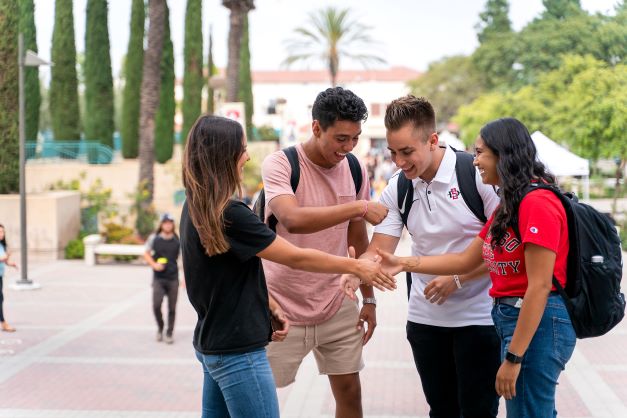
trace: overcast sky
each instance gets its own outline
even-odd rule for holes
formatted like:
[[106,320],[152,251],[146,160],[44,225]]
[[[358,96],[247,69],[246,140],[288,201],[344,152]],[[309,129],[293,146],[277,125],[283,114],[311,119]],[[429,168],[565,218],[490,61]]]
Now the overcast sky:
[[[362,23],[372,27],[371,36],[380,43],[370,51],[384,58],[390,66],[405,66],[418,70],[426,70],[429,63],[450,55],[471,53],[477,46],[475,27],[478,21],[478,15],[484,8],[485,0],[322,0],[315,2],[300,0],[255,0],[256,9],[249,13],[250,31],[251,63],[253,70],[277,70],[286,56],[284,41],[289,39],[294,28],[307,22],[307,15],[310,11],[329,5],[351,9]],[[221,0],[203,0],[203,18],[204,54],[206,59],[208,29],[212,24],[214,44],[213,55],[217,67],[225,67],[227,60],[228,10],[221,5]],[[109,29],[114,77],[118,75],[122,58],[126,52],[129,34],[131,0],[109,0]],[[49,60],[54,19],[54,0],[35,0],[35,10],[39,56]],[[168,0],[172,38],[175,52],[176,72],[179,77],[182,73],[185,0]],[[510,16],[514,29],[518,30],[542,12],[542,0],[510,0]],[[77,51],[82,52],[84,48],[85,14],[87,0],[74,0],[74,16]],[[610,13],[618,0],[581,0],[582,7],[589,12]],[[49,70],[42,69],[41,74],[44,79],[49,79]],[[355,64],[347,63],[343,68],[359,68]]]

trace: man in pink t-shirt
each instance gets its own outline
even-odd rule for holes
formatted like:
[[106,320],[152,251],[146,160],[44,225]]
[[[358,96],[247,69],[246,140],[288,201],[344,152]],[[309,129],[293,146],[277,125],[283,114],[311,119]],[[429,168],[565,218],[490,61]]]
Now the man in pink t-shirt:
[[[387,214],[387,208],[378,203],[368,202],[369,194],[368,176],[362,164],[361,168],[363,181],[360,190],[356,190],[346,155],[355,147],[361,133],[361,123],[367,119],[367,109],[363,101],[353,93],[340,87],[334,87],[320,93],[315,100],[312,110],[312,137],[304,143],[296,146],[300,170],[300,177],[297,189],[293,191],[290,182],[291,168],[285,152],[277,151],[265,159],[262,169],[266,203],[266,216],[274,215],[278,221],[275,232],[293,244],[305,248],[315,248],[334,255],[347,256],[349,246],[354,247],[357,258],[366,250],[368,243],[366,221],[374,225],[380,223]],[[357,305],[344,296],[339,287],[340,275],[303,272],[265,260],[264,267],[269,293],[283,309],[291,325],[286,340],[280,343],[271,342],[268,348],[268,355],[277,386],[284,387],[293,382],[299,366],[306,355],[313,350],[320,373],[328,375],[332,391],[336,401],[336,417],[362,417],[361,394],[359,371],[363,368],[362,347],[371,337],[376,325],[375,300],[372,287],[362,285],[363,306],[360,312]]]

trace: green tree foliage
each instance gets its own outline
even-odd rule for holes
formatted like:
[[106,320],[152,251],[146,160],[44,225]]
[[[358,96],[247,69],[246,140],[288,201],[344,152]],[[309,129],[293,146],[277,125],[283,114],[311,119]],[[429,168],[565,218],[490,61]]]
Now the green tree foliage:
[[472,61],[480,76],[481,83],[489,89],[510,89],[522,83],[517,77],[517,73],[514,69],[519,53],[517,45],[517,35],[514,33],[506,33],[500,36],[496,36],[481,44],[472,54]]
[[585,157],[595,160],[601,157],[627,157],[627,142],[624,137],[627,130],[627,68],[623,63],[613,67],[590,56],[565,56],[558,69],[540,76],[536,84],[526,86],[514,92],[493,92],[481,96],[471,103],[461,107],[455,119],[460,125],[463,139],[467,144],[472,143],[485,123],[501,117],[512,116],[521,120],[531,132],[541,130],[550,137],[568,146],[575,152]]
[[73,0],[55,0],[55,19],[52,40],[52,48],[51,59],[54,65],[51,69],[50,98],[50,107],[53,135],[56,140],[80,140],[80,121],[76,65],[76,54],[73,12]]
[[461,56],[452,56],[430,64],[427,72],[409,83],[412,94],[425,97],[431,102],[436,110],[437,120],[441,122],[447,122],[456,114],[459,107],[472,101],[485,91],[480,75],[473,65],[469,57]]
[[[24,79],[25,113],[25,137],[27,141],[36,141],[39,129],[39,117],[40,113],[41,97],[38,67],[25,67]],[[19,27],[23,35],[24,43],[24,51],[29,50],[34,52],[38,52],[36,38],[36,30],[34,18],[34,0],[20,0],[20,18]]]
[[144,30],[145,14],[145,7],[144,0],[132,0],[131,15],[130,34],[124,69],[125,82],[123,96],[121,133],[122,145],[122,154],[124,158],[137,158],[139,150],[139,122],[141,83],[142,79]]
[[585,13],[581,13],[567,19],[543,19],[532,22],[523,29],[517,38],[519,49],[517,61],[521,66],[520,74],[525,84],[534,83],[542,73],[554,70],[560,65],[562,55],[569,54],[585,55],[589,54],[598,59],[605,59],[603,47],[598,36],[604,24],[603,18],[596,16],[591,16]]
[[601,44],[603,60],[611,64],[624,63],[627,58],[627,4],[624,0],[616,6],[616,14],[612,17],[601,17],[605,20],[605,24],[601,27],[596,35]]
[[568,18],[582,13],[583,11],[581,7],[580,0],[543,0],[543,4],[545,8],[545,12],[542,14],[543,19],[554,19],[563,20]]
[[240,54],[239,81],[238,100],[244,103],[245,107],[246,131],[248,140],[253,140],[252,131],[252,120],[254,108],[253,103],[252,81],[250,63],[249,36],[249,27],[248,16],[246,13],[244,20]]
[[161,60],[161,83],[159,103],[155,117],[155,157],[157,162],[164,163],[171,159],[173,153],[174,139],[175,94],[174,89],[175,78],[173,45],[171,40],[169,18],[169,10],[166,5],[165,23],[163,52]]
[[340,58],[348,58],[357,61],[364,65],[375,63],[385,63],[383,59],[375,55],[358,51],[372,48],[374,41],[369,34],[370,28],[360,23],[353,18],[349,9],[338,9],[331,6],[310,13],[308,25],[294,28],[294,39],[288,41],[287,47],[288,55],[284,62],[287,66],[300,61],[318,61],[322,60],[329,72],[331,84],[335,86],[337,82],[337,76],[340,66]]
[[18,107],[18,35],[17,31],[19,19],[18,0],[7,0],[0,2],[0,53],[0,187],[0,193],[13,193],[19,190],[19,156]]
[[204,84],[202,71],[203,65],[202,40],[202,4],[201,0],[188,0],[186,9],[185,22],[184,65],[183,94],[184,94],[182,108],[183,118],[182,137],[185,139],[189,131],[201,112],[201,97],[203,84]]
[[478,32],[477,35],[479,42],[482,43],[495,37],[512,32],[511,26],[511,22],[508,16],[509,8],[509,4],[508,0],[488,0],[486,3],[485,10],[479,14],[480,21],[477,25],[476,28]]
[[86,12],[85,53],[85,108],[84,129],[86,139],[97,140],[113,149],[114,114],[113,99],[113,84],[110,54],[110,47],[108,29],[108,9],[107,0],[88,0]]

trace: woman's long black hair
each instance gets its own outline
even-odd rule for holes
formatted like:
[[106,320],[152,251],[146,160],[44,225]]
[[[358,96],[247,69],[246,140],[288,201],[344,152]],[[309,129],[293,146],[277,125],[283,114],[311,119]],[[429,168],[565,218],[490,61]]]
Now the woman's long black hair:
[[525,190],[532,180],[554,185],[556,182],[555,178],[537,158],[537,151],[532,139],[526,127],[519,120],[512,118],[501,118],[487,124],[480,130],[480,135],[485,145],[498,157],[497,170],[500,182],[500,191],[501,203],[496,210],[490,230],[492,236],[491,243],[492,247],[500,246],[508,228],[517,220],[517,211]]

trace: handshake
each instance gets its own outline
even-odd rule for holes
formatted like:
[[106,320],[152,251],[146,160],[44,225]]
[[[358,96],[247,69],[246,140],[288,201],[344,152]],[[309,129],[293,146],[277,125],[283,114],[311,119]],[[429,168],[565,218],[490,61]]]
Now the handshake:
[[[377,254],[369,259],[365,257],[358,260],[360,267],[360,271],[354,274],[345,274],[341,276],[340,286],[343,292],[350,298],[354,300],[357,299],[355,293],[361,284],[371,285],[382,291],[389,290],[395,290],[397,286],[394,276],[403,270],[399,258],[390,253],[377,249]],[[353,247],[349,247],[349,257],[355,259],[355,251]]]

